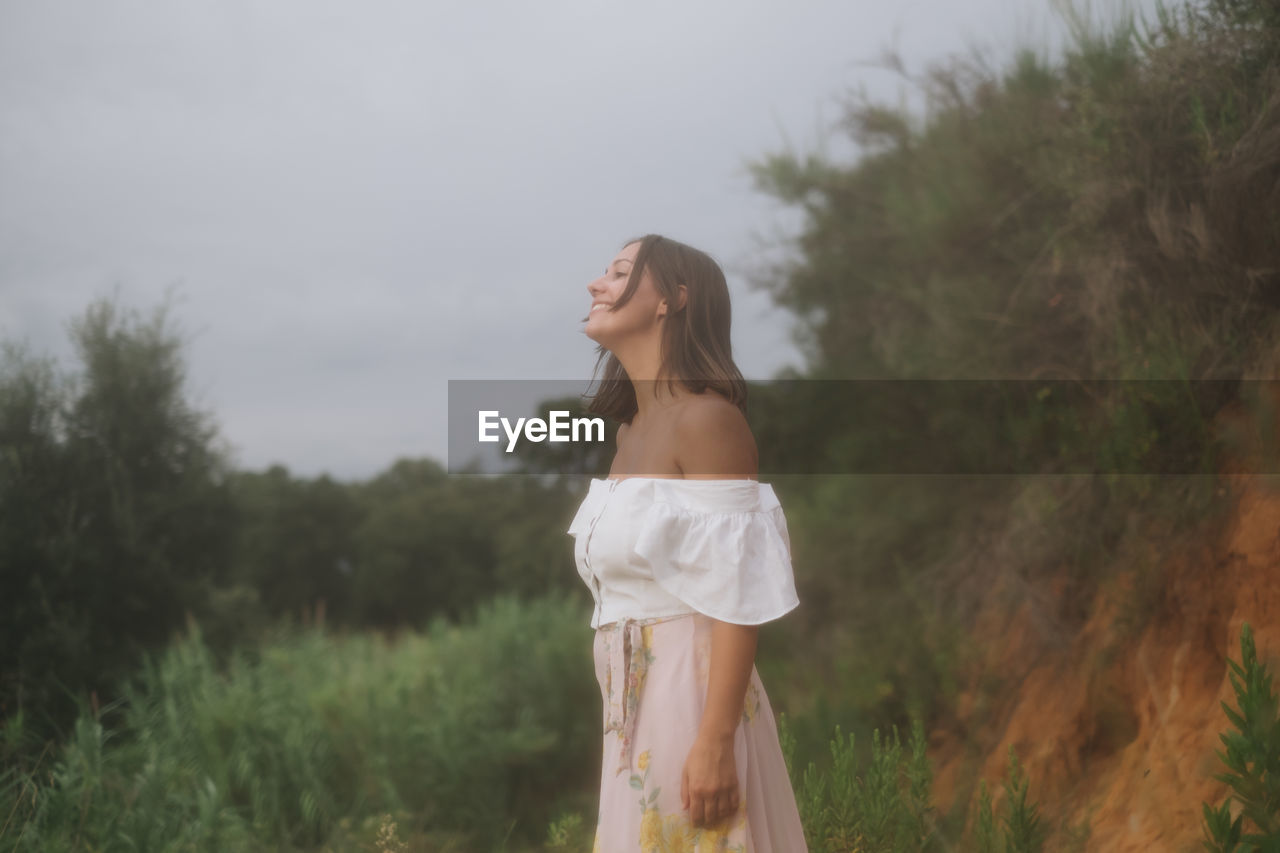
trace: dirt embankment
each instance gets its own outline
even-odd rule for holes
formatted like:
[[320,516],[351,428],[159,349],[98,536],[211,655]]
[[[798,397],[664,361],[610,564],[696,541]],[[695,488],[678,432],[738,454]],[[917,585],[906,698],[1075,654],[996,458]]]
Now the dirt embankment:
[[1119,601],[1124,597],[1124,584],[1096,593],[1084,628],[1066,643],[1048,643],[1026,604],[1012,614],[991,609],[980,617],[974,638],[987,655],[979,670],[1005,678],[992,694],[971,687],[962,693],[957,707],[958,726],[930,733],[930,754],[937,769],[933,796],[943,810],[950,807],[964,780],[977,770],[999,808],[1010,743],[1030,779],[1029,799],[1038,803],[1044,821],[1055,828],[1089,823],[1088,841],[1071,845],[1067,833],[1056,832],[1048,851],[1200,851],[1202,802],[1220,803],[1230,790],[1211,775],[1227,769],[1214,752],[1223,746],[1217,735],[1231,726],[1219,702],[1237,707],[1226,659],[1240,660],[1240,630],[1246,620],[1252,625],[1260,661],[1280,674],[1280,478],[1233,477],[1229,483],[1239,500],[1220,541],[1205,543],[1197,553],[1178,553],[1163,566],[1167,585],[1164,605],[1139,632],[1125,634]]

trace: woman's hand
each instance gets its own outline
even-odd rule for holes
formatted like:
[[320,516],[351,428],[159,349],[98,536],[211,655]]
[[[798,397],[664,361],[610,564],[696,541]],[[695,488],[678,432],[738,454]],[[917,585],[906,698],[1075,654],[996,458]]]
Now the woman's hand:
[[733,735],[715,736],[700,734],[691,748],[682,772],[681,797],[683,807],[689,811],[691,823],[697,827],[710,826],[736,813],[741,805],[733,746]]

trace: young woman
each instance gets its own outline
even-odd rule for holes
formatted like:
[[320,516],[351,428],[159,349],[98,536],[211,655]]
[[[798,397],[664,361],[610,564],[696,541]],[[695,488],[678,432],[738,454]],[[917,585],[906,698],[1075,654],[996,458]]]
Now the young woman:
[[603,700],[604,746],[595,853],[624,853],[675,850],[805,853],[807,848],[771,707],[754,664],[759,624],[781,617],[797,605],[785,517],[771,486],[759,483],[756,446],[744,416],[745,383],[731,356],[729,295],[723,272],[706,253],[658,235],[650,235],[625,245],[600,278],[587,285],[592,301],[584,332],[597,343],[604,374],[589,409],[618,421],[617,451],[608,479],[594,479],[568,531],[574,538],[577,570],[592,591],[595,669]]

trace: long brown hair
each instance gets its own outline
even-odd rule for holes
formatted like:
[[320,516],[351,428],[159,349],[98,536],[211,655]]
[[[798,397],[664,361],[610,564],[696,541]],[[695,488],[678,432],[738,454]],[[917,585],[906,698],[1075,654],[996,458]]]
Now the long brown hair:
[[[647,268],[655,287],[671,308],[664,318],[660,349],[660,375],[665,375],[669,391],[678,381],[695,395],[709,389],[718,392],[745,412],[747,384],[732,358],[730,334],[731,312],[729,292],[722,269],[709,255],[691,246],[654,234],[624,242],[623,247],[640,243],[625,289],[609,310],[619,310],[634,294]],[[629,424],[637,411],[635,387],[619,360],[601,344],[592,380],[604,370],[598,389],[587,406],[587,411]],[[687,288],[684,308],[678,308],[680,284]]]

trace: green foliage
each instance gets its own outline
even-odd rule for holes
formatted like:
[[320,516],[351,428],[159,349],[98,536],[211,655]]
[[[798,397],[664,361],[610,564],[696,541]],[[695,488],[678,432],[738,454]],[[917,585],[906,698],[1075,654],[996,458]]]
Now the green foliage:
[[1238,801],[1238,814],[1232,819],[1232,795],[1215,809],[1208,803],[1203,804],[1205,848],[1216,853],[1248,853],[1280,850],[1280,703],[1272,690],[1272,674],[1259,662],[1250,624],[1246,621],[1241,628],[1241,662],[1228,659],[1230,681],[1236,694],[1237,710],[1222,702],[1222,707],[1236,730],[1219,735],[1227,751],[1216,753],[1231,772],[1214,773],[1214,778],[1229,785]]
[[63,736],[83,701],[106,703],[145,651],[158,649],[180,629],[187,613],[200,620],[206,644],[219,661],[239,647],[251,650],[273,618],[347,626],[421,626],[436,615],[457,619],[499,590],[526,599],[557,589],[589,598],[572,573],[563,571],[569,552],[564,533],[576,498],[568,484],[521,476],[501,479],[450,477],[436,462],[401,460],[364,484],[294,478],[280,465],[261,473],[232,471],[209,418],[184,399],[182,345],[163,306],[145,320],[104,299],[70,324],[82,370],[65,376],[49,359],[36,359],[15,343],[5,343],[0,364],[0,720],[6,719],[6,757],[21,762],[35,757],[45,741]]
[[1014,747],[1010,745],[1008,752],[1008,775],[1003,784],[1004,796],[998,827],[991,799],[985,780],[981,780],[974,822],[973,839],[977,853],[1035,853],[1043,849],[1048,833],[1042,824],[1037,805],[1028,802],[1029,781],[1021,770]]
[[563,816],[549,825],[545,849],[555,851],[581,851],[585,853],[591,849],[594,837],[586,826],[584,819],[580,813],[574,812]]
[[[961,61],[933,70],[922,83],[932,108],[925,121],[878,104],[851,101],[842,124],[865,154],[852,164],[832,163],[819,154],[774,154],[752,165],[759,189],[806,213],[789,258],[759,282],[800,318],[801,335],[815,345],[809,378],[959,379],[989,376],[1193,380],[1240,377],[1252,359],[1273,347],[1276,298],[1275,266],[1280,220],[1258,188],[1274,184],[1273,138],[1280,121],[1271,96],[1277,65],[1242,67],[1242,50],[1276,44],[1269,3],[1222,0],[1215,15],[1173,19],[1144,37],[1130,20],[1100,31],[1066,5],[1076,42],[1056,67],[1024,49],[1005,73]],[[1103,465],[1144,460],[1156,442],[1185,437],[1191,444],[1175,451],[1212,460],[1210,435],[1201,421],[1179,419],[1215,413],[1188,409],[1185,385],[1170,383],[1167,394],[1142,410],[1102,395],[1077,442]],[[833,449],[819,430],[808,449],[820,460]]]
[[[1217,51],[1229,32],[1237,44],[1275,42],[1274,31],[1238,27],[1224,18],[1215,25],[1171,24],[1144,40],[1130,21],[1096,32],[1067,5],[1076,43],[1057,67],[1024,50],[1005,74],[961,61],[933,71],[923,84],[933,109],[926,121],[867,102],[851,102],[842,124],[865,153],[852,165],[827,162],[821,155],[775,154],[752,166],[759,188],[807,214],[790,258],[760,282],[800,318],[802,336],[816,344],[808,377],[917,378],[1027,377],[1161,379],[1238,378],[1250,358],[1274,342],[1256,335],[1274,320],[1274,277],[1259,281],[1257,268],[1273,269],[1280,222],[1253,193],[1278,168],[1262,145],[1279,119],[1269,99],[1275,67],[1243,74],[1236,55]],[[1185,389],[1171,382],[1168,399],[1145,418],[1103,397],[1078,442],[1106,465],[1151,453],[1150,437],[1188,436],[1193,460],[1209,440],[1201,424],[1171,421],[1187,413]],[[1233,19],[1262,19],[1264,3],[1240,3]],[[1210,164],[1201,150],[1206,138],[1233,163]],[[820,458],[831,446],[820,439],[812,449]]]
[[999,853],[1000,838],[997,831],[991,796],[986,784],[986,779],[980,781],[980,787],[975,818],[974,836],[975,848],[976,853]]
[[210,588],[224,580],[234,519],[226,482],[226,459],[210,420],[185,399],[181,341],[171,329],[164,305],[146,320],[101,299],[70,325],[80,367],[79,374],[62,374],[51,361],[32,358],[21,346],[6,342],[0,367],[0,674],[0,718],[29,709],[24,725],[45,738],[74,717],[76,695],[95,690],[107,695],[113,682],[132,669],[142,651],[159,647],[181,626],[185,611],[201,612]]
[[1020,768],[1014,748],[1010,744],[1009,751],[1009,775],[1006,785],[1006,800],[1009,812],[1005,822],[1005,849],[1011,853],[1033,853],[1042,849],[1044,841],[1045,831],[1041,824],[1037,806],[1027,801],[1029,781]]
[[232,572],[236,581],[255,591],[265,612],[273,617],[297,613],[303,608],[324,600],[327,615],[336,622],[346,622],[352,615],[351,576],[356,558],[355,531],[366,510],[351,487],[324,476],[311,480],[294,479],[283,466],[274,465],[264,472],[237,472],[230,480],[240,519]]
[[[993,561],[1053,560],[1054,501],[1064,490],[1044,479],[1008,482],[995,478],[806,477],[772,479],[786,507],[805,620],[781,627],[769,647],[782,658],[807,655],[808,666],[785,669],[785,693],[805,696],[806,713],[792,721],[799,755],[826,755],[832,729],[839,724],[869,733],[878,726],[883,731],[908,718],[938,719],[954,703],[965,666],[978,653],[966,621],[979,605],[991,604],[991,590],[966,589],[961,582]],[[990,534],[993,497],[1011,493],[1020,498],[1005,508],[1001,522],[1017,521],[1017,537],[1004,544]],[[970,569],[957,580],[943,572],[950,567]],[[820,647],[820,657],[805,652]]]
[[499,590],[520,597],[535,597],[550,589],[587,595],[574,574],[563,570],[570,553],[565,533],[576,497],[567,484],[525,476],[493,478],[451,476],[435,461],[401,459],[367,482],[339,483],[324,476],[311,480],[294,478],[280,465],[262,473],[240,472],[231,481],[241,517],[233,574],[239,583],[258,592],[266,612],[275,617],[321,612],[331,624],[355,627],[416,626],[437,615],[457,619]]
[[[1230,506],[1211,476],[1162,476],[1160,469],[1213,475],[1245,444],[1226,433],[1223,416],[1248,397],[1245,379],[1274,376],[1280,350],[1280,206],[1276,202],[1280,115],[1274,95],[1280,65],[1274,4],[1250,0],[1213,0],[1140,27],[1131,17],[1098,27],[1064,4],[1073,39],[1059,62],[1023,49],[1004,69],[960,59],[915,78],[929,101],[925,116],[851,97],[839,126],[860,152],[850,163],[816,152],[779,152],[752,164],[758,188],[802,215],[800,227],[756,281],[798,317],[797,335],[810,357],[796,388],[754,390],[751,405],[763,472],[843,472],[882,451],[912,463],[932,458],[941,442],[960,459],[994,467],[1009,459],[1026,477],[807,477],[785,493],[801,591],[816,642],[832,650],[813,686],[832,695],[804,738],[812,749],[833,720],[853,716],[868,727],[930,711],[946,701],[965,650],[955,642],[996,589],[1031,606],[1051,636],[1069,637],[1087,615],[1093,593],[1118,566],[1148,565],[1127,609],[1137,624],[1165,606],[1164,556],[1211,532]],[[831,380],[967,380],[992,378],[1065,381],[1074,393],[1020,400],[997,420],[948,405],[911,406],[911,393],[862,395]],[[1061,596],[1043,595],[1047,579],[1069,571]],[[1130,472],[1093,477],[1044,476],[1083,471]]]
[[464,849],[491,849],[504,838],[536,844],[539,830],[565,806],[559,791],[579,789],[597,776],[598,721],[580,712],[598,699],[576,603],[553,597],[526,604],[504,597],[478,608],[472,623],[461,627],[436,619],[425,633],[403,633],[392,643],[368,633],[343,637],[312,630],[282,629],[256,652],[241,650],[220,670],[197,628],[147,664],[119,706],[81,713],[71,738],[39,767],[0,778],[0,815],[10,818],[0,833],[4,850],[89,849],[258,849],[314,848],[352,822],[388,813],[412,816],[399,822],[402,836],[415,830],[468,840]]
[[936,813],[929,796],[932,772],[927,755],[922,721],[913,720],[909,755],[904,755],[895,725],[892,742],[881,742],[879,729],[873,731],[869,760],[863,765],[858,758],[852,733],[845,739],[838,725],[830,745],[832,765],[829,771],[820,771],[816,763],[811,761],[801,775],[794,764],[795,740],[785,713],[779,716],[779,735],[811,852],[822,853],[855,850],[863,852],[945,850],[937,830]]

